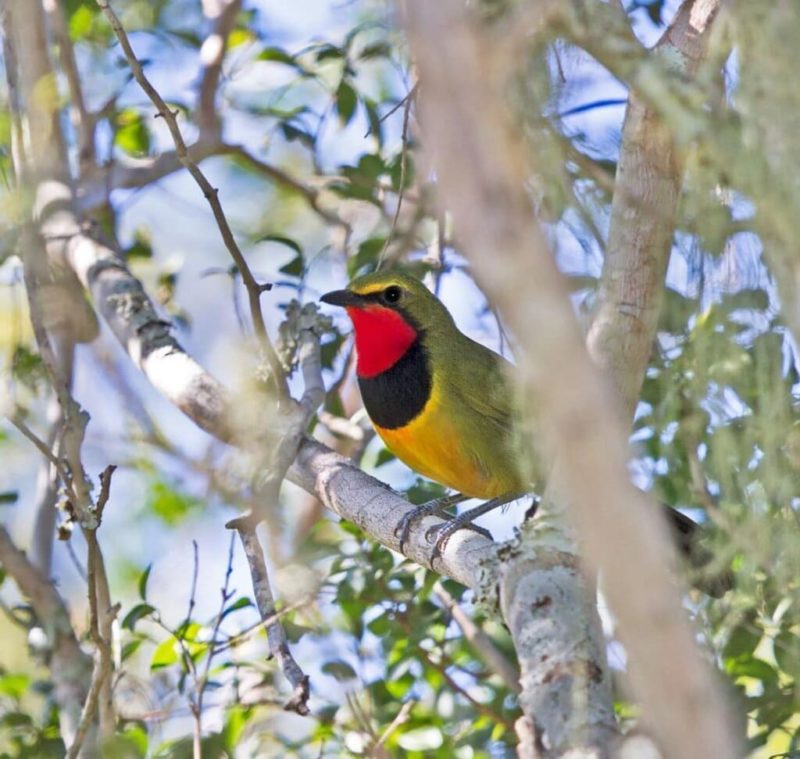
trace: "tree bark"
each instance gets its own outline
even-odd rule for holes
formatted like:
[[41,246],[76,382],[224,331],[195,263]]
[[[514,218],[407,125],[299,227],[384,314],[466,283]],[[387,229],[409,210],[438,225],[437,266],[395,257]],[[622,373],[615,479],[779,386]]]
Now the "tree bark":
[[[683,758],[736,755],[723,702],[697,650],[669,569],[674,560],[665,529],[654,504],[633,488],[627,474],[627,434],[617,399],[589,359],[569,298],[568,290],[537,224],[525,186],[530,162],[502,95],[507,85],[492,53],[495,43],[475,19],[467,16],[459,0],[441,0],[436,3],[408,2],[408,27],[421,81],[423,129],[447,205],[452,210],[462,244],[489,296],[500,305],[521,346],[520,379],[525,397],[535,399],[541,436],[552,460],[551,493],[555,502],[565,501],[583,543],[587,562],[603,572],[605,592],[619,624],[629,658],[631,678],[645,715],[666,755]],[[543,725],[540,705],[559,676],[540,677],[542,641],[535,644],[511,626],[523,670],[521,702],[546,756],[560,756],[574,747],[601,754],[610,750],[607,729],[590,735],[592,727],[605,725],[610,708],[608,688],[592,692],[591,679],[604,680],[607,670],[597,633],[586,642],[575,629],[557,631],[577,646],[574,669],[560,674],[563,680],[584,668],[583,689],[572,690],[585,706],[586,733],[576,723],[565,729],[555,719]],[[580,585],[564,571],[559,578],[574,601],[581,597]],[[534,607],[556,596],[556,591],[537,596]],[[521,629],[536,630],[533,617]],[[583,630],[597,628],[584,622]]]

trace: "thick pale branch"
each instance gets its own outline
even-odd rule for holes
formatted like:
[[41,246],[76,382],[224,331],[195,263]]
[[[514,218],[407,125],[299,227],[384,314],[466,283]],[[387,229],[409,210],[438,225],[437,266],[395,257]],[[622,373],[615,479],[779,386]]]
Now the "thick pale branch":
[[[663,123],[654,107],[647,105],[636,92],[631,91],[623,131],[612,206],[608,240],[599,295],[599,305],[587,341],[592,356],[613,380],[627,417],[632,418],[652,348],[663,297],[665,276],[672,243],[683,172],[682,160],[669,127]],[[655,49],[666,59],[675,61],[675,71],[689,78],[695,74],[702,59],[710,28],[721,0],[684,3]]]
[[[551,486],[557,498],[566,502],[584,544],[587,561],[603,570],[606,591],[630,659],[631,676],[647,717],[667,755],[683,757],[733,756],[736,752],[728,727],[725,709],[697,649],[669,568],[674,562],[664,524],[659,521],[656,506],[632,487],[627,474],[627,434],[614,397],[586,353],[566,285],[553,260],[525,190],[530,162],[503,98],[507,83],[496,78],[491,45],[475,20],[467,18],[459,0],[441,0],[437,3],[409,2],[409,26],[422,82],[422,109],[427,141],[437,160],[437,173],[458,227],[463,246],[489,296],[500,305],[523,350],[520,373],[526,397],[536,399],[545,446],[555,463]],[[548,745],[552,753],[584,738],[578,731],[549,733],[536,709],[540,692],[534,677],[526,682],[526,671],[534,675],[540,665],[530,642],[515,636],[523,672],[522,706],[538,732],[544,728],[544,739],[562,738],[561,746]],[[592,667],[605,665],[600,654],[589,648],[583,674],[592,680]],[[536,629],[535,612],[530,611],[522,630]],[[564,593],[573,593],[575,586],[564,572]]]

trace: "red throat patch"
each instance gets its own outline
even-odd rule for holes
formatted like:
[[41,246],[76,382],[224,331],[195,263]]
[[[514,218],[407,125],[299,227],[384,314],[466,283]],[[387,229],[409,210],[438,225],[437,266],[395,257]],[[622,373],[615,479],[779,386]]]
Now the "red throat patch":
[[357,358],[357,376],[366,378],[378,375],[392,367],[407,351],[417,338],[417,332],[397,311],[381,306],[370,305],[363,308],[357,307],[347,307],[346,309],[354,327]]

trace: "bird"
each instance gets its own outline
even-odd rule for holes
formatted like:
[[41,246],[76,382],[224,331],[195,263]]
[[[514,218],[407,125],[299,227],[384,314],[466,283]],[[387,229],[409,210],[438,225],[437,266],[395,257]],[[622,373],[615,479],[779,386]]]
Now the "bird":
[[[532,491],[531,470],[520,470],[512,385],[513,363],[463,333],[442,301],[417,278],[397,270],[380,270],[354,278],[345,289],[329,292],[319,298],[323,303],[344,308],[352,322],[355,341],[357,379],[366,412],[387,449],[414,471],[456,492],[423,505],[406,514],[398,525],[401,552],[414,522],[431,513],[448,520],[427,533],[436,535],[434,557],[458,528],[467,527],[486,533],[472,524],[475,518]],[[698,524],[678,510],[663,505],[678,547],[696,567],[709,561],[710,554],[697,546]],[[452,519],[447,509],[468,498],[485,499],[485,503]],[[730,584],[725,578],[720,585]]]

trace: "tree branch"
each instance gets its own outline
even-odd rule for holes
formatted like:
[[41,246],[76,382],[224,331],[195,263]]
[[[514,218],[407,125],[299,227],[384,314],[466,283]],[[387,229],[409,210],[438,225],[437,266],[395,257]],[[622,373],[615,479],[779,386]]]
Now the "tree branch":
[[65,5],[63,0],[53,0],[44,4],[53,34],[58,47],[60,64],[67,81],[71,106],[71,120],[78,136],[78,161],[81,175],[94,164],[96,159],[95,141],[95,120],[87,109],[82,85],[73,47],[65,17]]
[[[683,158],[674,143],[672,133],[652,106],[648,106],[634,90],[630,94],[624,125],[611,212],[608,243],[599,291],[599,305],[587,339],[591,356],[614,381],[626,418],[632,418],[652,348],[663,299],[665,274],[672,244],[683,172]],[[695,75],[702,60],[710,29],[721,0],[687,0],[681,7],[654,50],[673,62],[674,69],[686,78]]]
[[302,715],[308,715],[309,679],[293,658],[280,618],[276,613],[275,604],[271,590],[264,556],[253,524],[241,524],[237,529],[249,564],[256,602],[262,619],[266,624],[270,653],[275,657],[293,689],[292,695],[284,708]]
[[[618,617],[636,692],[666,754],[683,758],[736,755],[724,706],[695,647],[669,568],[673,562],[665,525],[660,522],[655,505],[634,490],[627,475],[627,434],[605,382],[588,358],[565,284],[536,221],[525,189],[529,160],[502,96],[507,83],[497,76],[502,67],[493,65],[493,50],[477,21],[466,17],[458,0],[441,0],[437,3],[409,2],[408,26],[422,81],[422,106],[427,139],[437,158],[437,174],[457,224],[464,249],[492,300],[500,304],[522,347],[520,378],[525,398],[535,398],[541,417],[541,436],[554,464],[550,492],[554,502],[567,503],[591,565],[603,570],[607,598]],[[595,751],[606,752],[613,725],[608,688],[591,691],[591,681],[606,679],[601,639],[579,649],[585,653],[570,657],[571,668],[551,673],[550,683],[541,680],[541,642],[552,634],[536,620],[536,611],[567,595],[579,600],[582,589],[569,577],[567,562],[553,580],[551,593],[529,596],[535,567],[509,561],[504,569],[517,575],[516,589],[534,606],[526,612],[501,594],[501,603],[515,639],[523,673],[521,702],[549,756],[589,740]],[[586,692],[577,694],[587,711],[578,722],[591,725],[582,735],[575,724],[544,723],[542,695],[554,681],[582,676]],[[563,636],[574,642],[574,631],[558,630]]]
[[68,609],[51,583],[14,544],[5,528],[0,525],[0,564],[14,580],[22,593],[29,601],[39,622],[47,632],[49,665],[55,688],[54,697],[59,706],[60,732],[66,746],[72,744],[76,736],[81,717],[81,706],[86,700],[92,669],[91,659],[82,650],[71,624]]
[[157,109],[159,115],[167,125],[175,145],[177,158],[183,167],[187,169],[202,191],[211,208],[227,250],[237,266],[247,293],[255,331],[260,347],[269,365],[280,403],[288,403],[290,398],[286,377],[267,333],[260,302],[261,294],[270,287],[261,284],[256,281],[235,239],[219,200],[218,192],[191,158],[177,121],[176,113],[166,103],[147,77],[116,14],[105,0],[97,0],[97,4],[101,8],[121,46],[136,81]]
[[434,587],[434,592],[462,631],[466,639],[472,646],[478,655],[482,658],[495,674],[499,676],[511,691],[519,693],[521,689],[519,683],[519,672],[497,648],[491,639],[470,617],[458,604],[456,600],[448,593],[441,583],[437,583]]
[[203,3],[204,13],[209,18],[212,10],[217,13],[214,22],[212,31],[205,39],[200,50],[200,56],[203,67],[196,110],[198,124],[201,134],[206,133],[220,135],[222,126],[215,106],[222,72],[222,66],[227,49],[228,39],[241,6],[241,0],[221,0],[221,3]]

